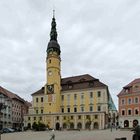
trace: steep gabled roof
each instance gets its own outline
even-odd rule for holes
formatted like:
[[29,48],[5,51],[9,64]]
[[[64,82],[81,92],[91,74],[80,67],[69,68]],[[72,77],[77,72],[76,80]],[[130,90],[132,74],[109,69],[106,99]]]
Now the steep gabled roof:
[[[63,78],[61,80],[61,85],[62,89],[61,89],[62,91],[77,90],[90,88],[97,87],[106,87],[108,86],[103,83],[98,80],[100,79],[97,79],[88,74],[84,74],[84,75],[75,76]],[[41,88],[41,89],[33,93],[32,96],[36,95],[34,96],[36,96],[45,94],[44,93],[44,87]]]
[[6,96],[12,99],[16,99],[20,101],[25,102],[24,99],[23,99],[16,94],[11,92],[11,91],[8,90],[0,86],[0,92]]
[[37,95],[35,96],[39,95],[43,95],[44,93],[44,87],[41,88],[41,89],[37,91],[30,95],[33,95],[31,96]]
[[63,78],[62,77],[61,82],[62,86],[64,84],[71,83],[69,82],[74,83],[78,83],[83,81],[84,83],[86,81],[97,80],[97,79],[93,77],[88,74],[83,75],[75,76]]
[[62,91],[73,90],[77,90],[90,88],[97,87],[103,87],[107,86],[98,80],[100,79],[97,79],[88,74],[84,74],[86,75],[82,75],[65,78],[62,78],[61,83]]
[[140,78],[138,78],[134,80],[125,86],[123,88],[119,94],[117,95],[118,97],[122,95],[126,95],[130,94],[130,92],[126,92],[126,89],[130,89],[134,84],[139,83],[140,83]]
[[134,85],[132,84],[140,83],[140,78],[134,80],[124,87],[125,88],[132,87]]
[[0,93],[4,94],[5,96],[10,97],[8,96],[9,94],[7,93],[11,91],[9,91],[4,88],[0,86]]

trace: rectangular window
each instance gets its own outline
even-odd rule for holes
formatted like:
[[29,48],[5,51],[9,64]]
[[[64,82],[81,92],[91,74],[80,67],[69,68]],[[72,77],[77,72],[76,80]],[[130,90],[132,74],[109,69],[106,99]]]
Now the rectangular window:
[[36,110],[36,114],[38,114],[38,110]]
[[101,106],[98,106],[97,111],[101,111]]
[[36,117],[34,117],[34,120],[36,120]]
[[64,108],[61,108],[61,112],[64,113]]
[[84,98],[84,94],[82,92],[81,96],[81,100],[85,99]]
[[77,100],[77,94],[74,94],[74,100]]
[[43,97],[41,97],[41,102],[43,102]]
[[58,115],[56,119],[59,120],[59,116]]
[[30,120],[30,117],[28,117],[28,120]]
[[101,91],[98,91],[97,94],[98,97],[101,97]]
[[125,110],[122,110],[122,116],[126,115],[125,114]]
[[42,120],[42,117],[40,117],[40,120]]
[[93,111],[93,107],[91,105],[89,108],[90,113],[91,112]]
[[93,98],[93,92],[90,92],[90,98]]
[[86,115],[86,119],[90,119],[90,116],[88,115]]
[[75,106],[74,111],[75,112],[77,112],[77,108]]
[[70,108],[67,108],[67,112],[70,112]]
[[43,109],[41,109],[41,114],[43,114]]
[[38,98],[36,98],[36,102],[38,102]]
[[67,102],[69,106],[70,104],[70,95],[67,95]]
[[98,119],[98,115],[95,115],[95,119]]
[[79,114],[78,119],[81,119],[81,116]]
[[128,113],[128,115],[131,115],[131,110],[129,108]]
[[123,105],[125,104],[125,100],[123,98],[121,101],[122,106]]
[[61,95],[61,100],[64,101],[64,95]]
[[71,120],[73,120],[73,116],[71,116]]
[[135,102],[137,105],[138,101],[138,97],[135,97]]
[[136,115],[140,114],[138,113],[138,109],[135,109],[135,115]]
[[82,92],[81,97],[81,104],[84,104],[84,94]]
[[131,104],[131,98],[128,99],[128,104]]
[[81,107],[81,112],[84,112],[84,107]]

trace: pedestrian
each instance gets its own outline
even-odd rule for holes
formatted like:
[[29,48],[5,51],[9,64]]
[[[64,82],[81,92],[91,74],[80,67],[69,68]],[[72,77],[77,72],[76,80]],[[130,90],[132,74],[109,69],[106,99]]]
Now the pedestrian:
[[133,140],[140,140],[140,127],[137,122],[134,122],[134,128],[130,131],[134,131],[134,133],[132,139]]
[[116,130],[118,130],[118,122],[116,122]]
[[112,122],[110,127],[111,129],[111,133],[112,131],[112,126],[113,128]]

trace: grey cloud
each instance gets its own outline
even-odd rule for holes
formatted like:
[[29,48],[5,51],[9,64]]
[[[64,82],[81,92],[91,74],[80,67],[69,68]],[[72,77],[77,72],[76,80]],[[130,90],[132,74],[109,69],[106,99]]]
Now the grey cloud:
[[27,99],[31,100],[30,94],[42,87],[45,83],[46,77],[45,69],[46,50],[49,39],[53,5],[54,5],[56,12],[56,17],[58,36],[58,41],[61,47],[62,69],[62,77],[72,76],[82,74],[88,73],[97,78],[98,78],[108,86],[117,106],[117,99],[116,95],[120,92],[121,88],[132,80],[139,77],[139,69],[140,63],[138,60],[140,59],[139,52],[140,40],[139,42],[140,34],[140,30],[139,26],[140,20],[140,12],[139,8],[140,2],[137,0],[120,0],[116,1],[108,0],[107,1],[101,0],[86,1],[82,0],[73,0],[69,1],[61,0],[27,0],[23,1],[13,0],[12,2],[9,0],[6,1],[2,0],[0,2],[0,15],[1,19],[0,28],[0,59],[1,57],[0,66],[1,66],[0,73],[1,85]]

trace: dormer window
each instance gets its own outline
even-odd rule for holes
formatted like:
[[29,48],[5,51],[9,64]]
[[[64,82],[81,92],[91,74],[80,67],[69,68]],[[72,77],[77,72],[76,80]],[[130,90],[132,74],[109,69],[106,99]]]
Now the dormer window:
[[129,90],[127,89],[125,89],[125,91],[127,94]]
[[72,81],[70,80],[65,83],[69,84],[73,82]]
[[71,88],[74,86],[70,85],[68,87],[69,89],[73,89]]
[[94,83],[93,82],[89,82],[89,86],[92,87],[94,86]]
[[140,86],[136,85],[133,87],[137,89],[137,88]]
[[82,82],[86,80],[85,79],[83,78],[78,81]]

